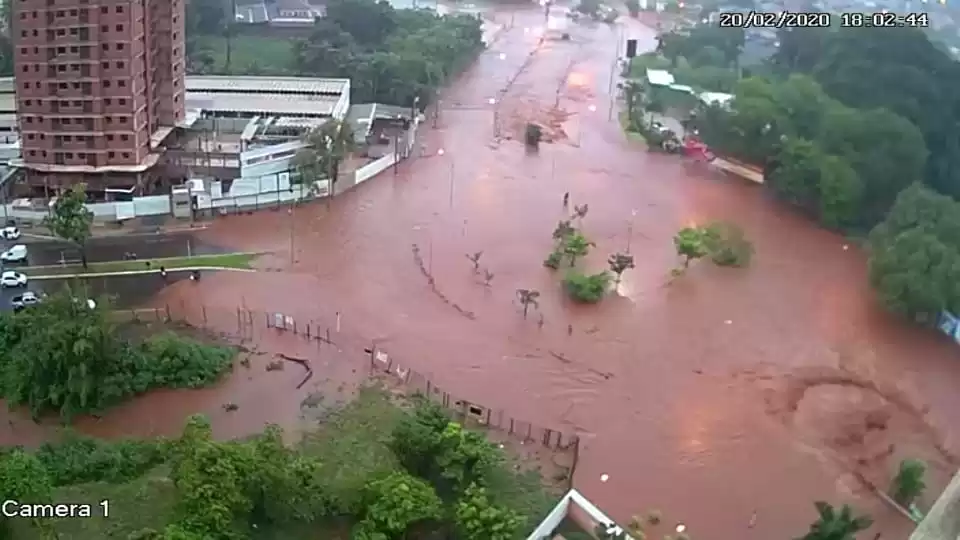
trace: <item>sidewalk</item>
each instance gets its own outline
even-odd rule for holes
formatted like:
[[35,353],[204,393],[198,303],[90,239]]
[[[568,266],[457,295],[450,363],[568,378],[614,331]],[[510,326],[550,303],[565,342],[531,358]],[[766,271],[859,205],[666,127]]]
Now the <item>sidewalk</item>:
[[[178,223],[172,223],[168,225],[152,226],[145,225],[120,227],[113,225],[95,223],[91,228],[92,238],[168,234],[202,231],[210,226],[205,223],[192,223],[188,224]],[[25,227],[21,226],[21,231],[24,239],[60,240],[45,227],[41,225]]]

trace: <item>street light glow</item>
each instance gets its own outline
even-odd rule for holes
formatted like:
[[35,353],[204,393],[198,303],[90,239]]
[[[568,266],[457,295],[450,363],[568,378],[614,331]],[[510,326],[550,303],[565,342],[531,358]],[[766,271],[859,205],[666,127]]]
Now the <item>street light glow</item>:
[[588,110],[591,112],[595,112],[597,109],[596,105],[592,104],[588,106]]
[[683,524],[678,524],[675,529],[677,533],[683,533],[686,529],[685,525]]
[[489,98],[488,101],[489,104],[492,105],[496,104],[496,99],[494,98]]
[[445,152],[443,148],[439,148],[441,149],[438,149],[437,154],[439,156],[443,156]]
[[504,60],[506,58],[506,54],[504,53],[500,53],[499,55],[499,59]]

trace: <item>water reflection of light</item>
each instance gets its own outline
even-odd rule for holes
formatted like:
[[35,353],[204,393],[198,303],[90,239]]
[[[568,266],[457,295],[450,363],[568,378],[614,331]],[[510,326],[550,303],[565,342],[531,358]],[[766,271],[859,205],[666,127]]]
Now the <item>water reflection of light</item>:
[[589,78],[586,74],[578,72],[571,72],[568,77],[568,84],[571,86],[585,86],[589,83]]

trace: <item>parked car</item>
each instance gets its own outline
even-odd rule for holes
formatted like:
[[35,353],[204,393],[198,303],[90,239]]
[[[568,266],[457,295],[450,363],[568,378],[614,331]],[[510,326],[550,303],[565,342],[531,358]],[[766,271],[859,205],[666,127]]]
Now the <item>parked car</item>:
[[16,296],[11,299],[11,304],[14,310],[15,311],[19,311],[27,307],[40,303],[41,301],[40,297],[35,293],[31,291],[27,291],[20,295]]
[[5,262],[24,262],[27,258],[28,251],[26,246],[22,244],[17,244],[0,254],[0,261]]
[[0,230],[0,237],[6,240],[16,240],[20,238],[21,234],[20,230],[15,226],[7,226]]
[[19,287],[26,286],[28,279],[26,275],[13,271],[4,271],[0,276],[0,286],[5,287]]

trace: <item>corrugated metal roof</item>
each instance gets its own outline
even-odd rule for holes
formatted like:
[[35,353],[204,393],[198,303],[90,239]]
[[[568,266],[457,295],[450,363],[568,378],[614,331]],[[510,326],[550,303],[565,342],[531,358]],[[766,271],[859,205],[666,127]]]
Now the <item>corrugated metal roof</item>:
[[186,96],[188,104],[195,104],[209,112],[245,112],[264,115],[273,115],[304,116],[317,115],[330,116],[339,99],[338,97],[318,96],[274,95],[263,95],[236,93],[209,93],[191,91]]
[[208,76],[187,76],[185,82],[185,88],[189,91],[256,93],[323,94],[339,95],[345,92],[349,83],[348,79],[303,78],[297,77],[266,77]]
[[675,80],[672,74],[666,71],[662,70],[647,69],[646,72],[647,79],[650,84],[660,86],[668,86],[674,84]]

